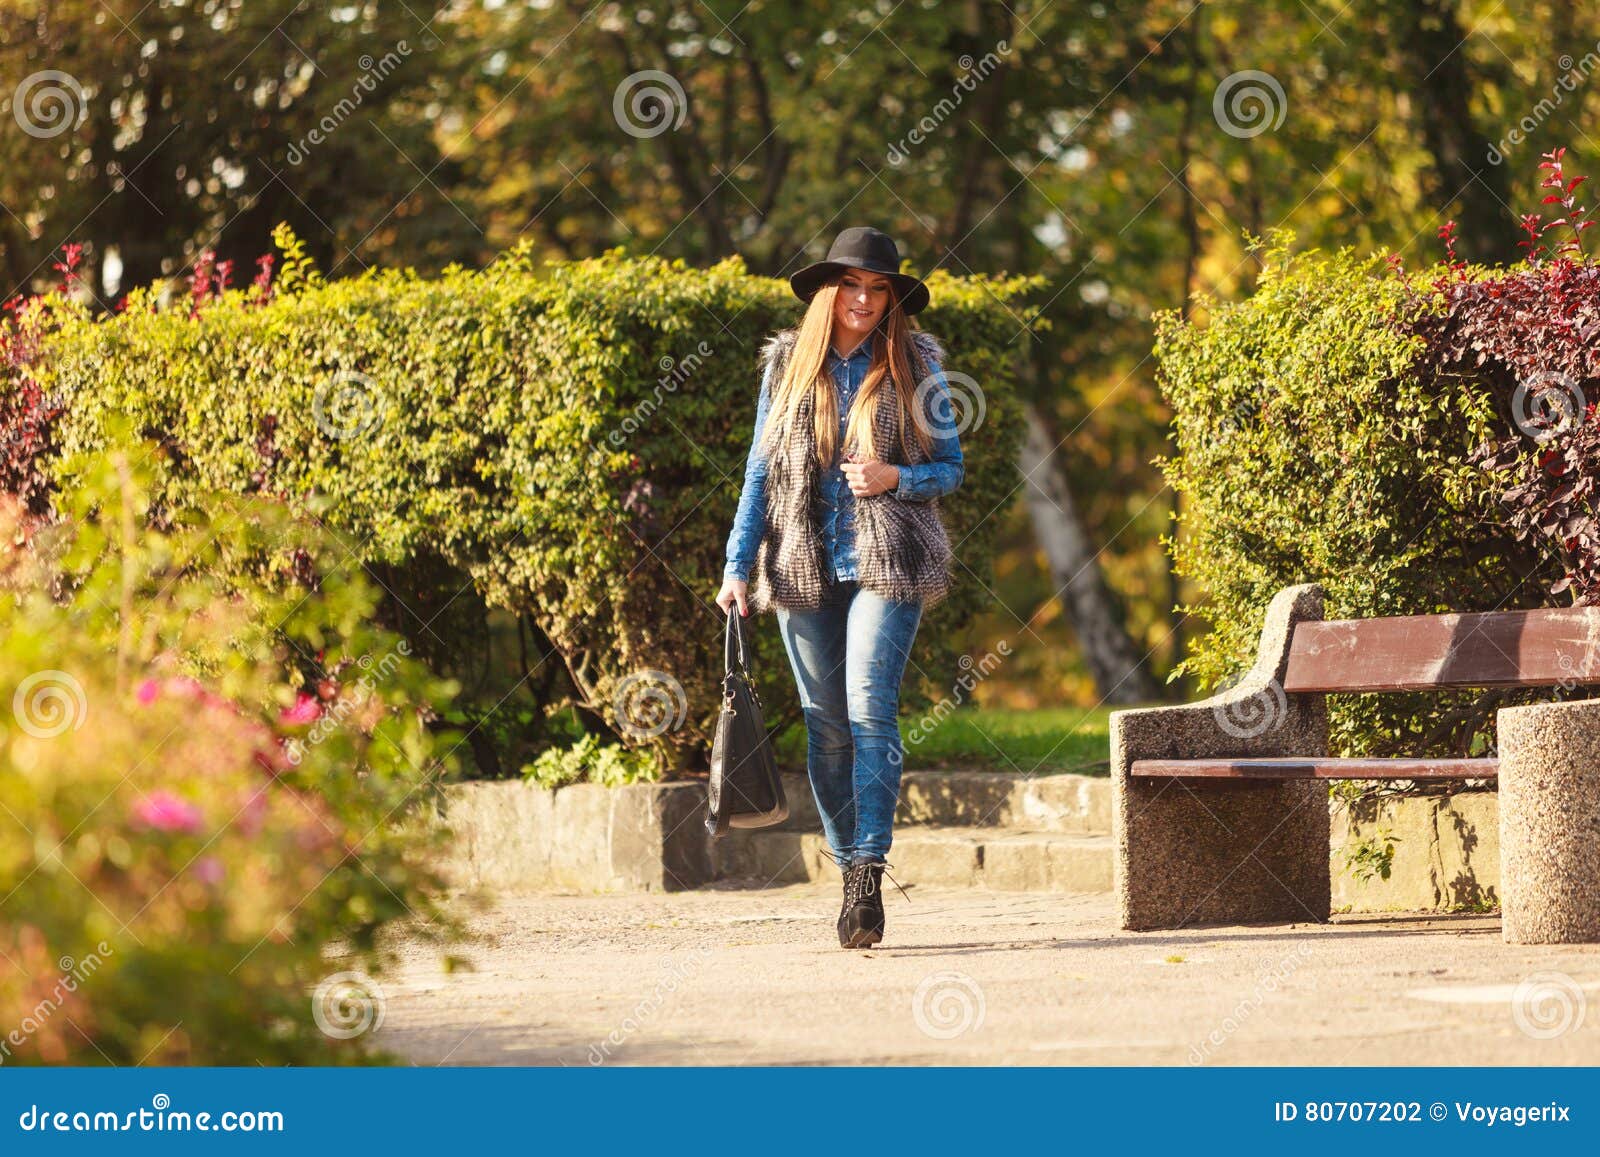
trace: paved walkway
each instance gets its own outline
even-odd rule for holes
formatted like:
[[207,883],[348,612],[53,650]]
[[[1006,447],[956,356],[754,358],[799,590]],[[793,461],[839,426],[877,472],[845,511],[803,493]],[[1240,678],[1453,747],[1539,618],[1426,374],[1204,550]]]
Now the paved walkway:
[[1497,916],[1345,916],[1328,925],[1234,927],[1139,935],[1115,931],[1112,896],[912,889],[909,903],[890,890],[888,943],[864,954],[837,948],[834,889],[806,886],[649,895],[508,897],[473,919],[478,940],[465,948],[477,971],[445,975],[431,951],[408,950],[402,971],[381,980],[387,1006],[377,1042],[420,1064],[1092,1064],[1600,1064],[1600,946],[1516,947],[1502,944]]

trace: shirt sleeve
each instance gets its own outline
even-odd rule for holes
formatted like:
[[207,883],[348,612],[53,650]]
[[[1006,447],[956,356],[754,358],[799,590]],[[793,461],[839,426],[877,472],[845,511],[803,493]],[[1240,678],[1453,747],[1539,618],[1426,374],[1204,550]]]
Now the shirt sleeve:
[[764,372],[759,390],[756,417],[739,502],[726,548],[727,559],[724,571],[725,577],[748,582],[765,529],[767,461],[761,442],[771,403],[770,381],[773,364],[769,362]]
[[898,466],[898,486],[892,492],[897,498],[910,501],[926,501],[949,494],[959,487],[964,477],[964,461],[949,386],[941,367],[935,362],[932,367],[935,384],[927,397],[924,412],[930,424],[931,445],[931,460],[926,463]]

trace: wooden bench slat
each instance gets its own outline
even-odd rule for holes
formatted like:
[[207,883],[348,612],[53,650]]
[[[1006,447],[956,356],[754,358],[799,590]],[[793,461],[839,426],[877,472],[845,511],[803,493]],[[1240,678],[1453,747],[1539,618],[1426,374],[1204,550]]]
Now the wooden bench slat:
[[1295,625],[1283,686],[1286,692],[1373,692],[1600,683],[1600,607],[1589,607],[1350,620],[1304,621]]
[[1497,778],[1498,758],[1398,758],[1388,759],[1309,757],[1299,758],[1277,757],[1273,758],[1145,759],[1132,761],[1130,772],[1133,776],[1200,778],[1291,780],[1296,779],[1430,779]]

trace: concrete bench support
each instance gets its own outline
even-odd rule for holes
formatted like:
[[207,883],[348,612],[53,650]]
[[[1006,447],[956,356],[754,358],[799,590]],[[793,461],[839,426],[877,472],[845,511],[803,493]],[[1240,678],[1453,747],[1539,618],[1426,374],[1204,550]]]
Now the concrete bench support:
[[1235,687],[1195,704],[1114,712],[1111,719],[1111,771],[1113,778],[1114,877],[1124,929],[1147,930],[1211,923],[1327,921],[1330,914],[1330,825],[1327,784],[1319,781],[1250,782],[1131,776],[1133,760],[1327,755],[1327,717],[1323,694],[1286,694],[1282,687],[1295,622],[1322,619],[1322,590],[1309,584],[1279,591],[1267,611],[1255,666]]
[[1506,943],[1600,943],[1600,700],[1515,706],[1498,711],[1501,866],[1502,930]]

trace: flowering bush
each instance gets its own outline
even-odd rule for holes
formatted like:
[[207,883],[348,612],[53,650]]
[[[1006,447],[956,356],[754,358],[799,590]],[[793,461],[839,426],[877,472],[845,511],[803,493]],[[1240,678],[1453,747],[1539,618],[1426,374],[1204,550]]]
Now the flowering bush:
[[430,789],[451,764],[424,724],[452,690],[398,651],[401,641],[367,626],[376,597],[364,580],[333,564],[337,555],[277,504],[215,495],[205,514],[150,506],[158,450],[146,445],[78,463],[60,524],[42,524],[13,498],[0,511],[0,697],[12,714],[0,745],[0,1062],[252,1064],[349,1063],[369,1056],[368,1040],[321,1030],[310,989],[337,967],[325,958],[336,951],[375,971],[386,959],[379,933],[401,921],[442,938],[452,931],[433,901],[440,884],[429,865],[437,830],[426,820]]

